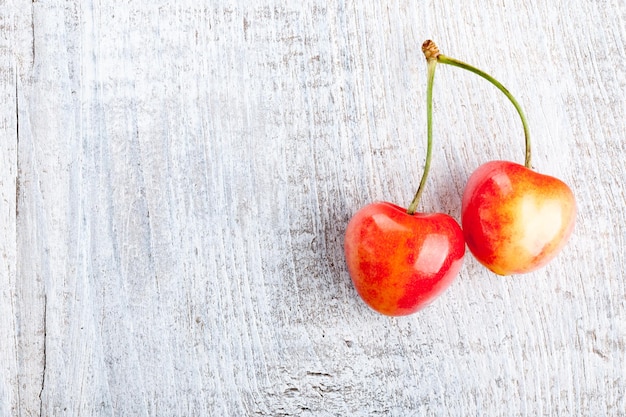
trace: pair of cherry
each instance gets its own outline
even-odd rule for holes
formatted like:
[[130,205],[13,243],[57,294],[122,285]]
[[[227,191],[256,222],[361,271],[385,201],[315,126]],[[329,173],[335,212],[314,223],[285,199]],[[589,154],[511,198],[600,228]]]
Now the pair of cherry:
[[[432,41],[427,41],[421,46],[428,62],[427,93],[427,153],[424,171],[417,193],[407,210],[389,202],[370,203],[357,212],[348,223],[345,238],[345,254],[349,273],[359,295],[374,310],[386,315],[398,316],[411,314],[426,306],[452,283],[462,266],[466,244],[476,259],[493,272],[500,275],[521,274],[536,270],[551,261],[565,245],[573,230],[576,216],[576,203],[571,189],[559,179],[532,171],[529,132],[524,114],[519,104],[504,86],[488,74],[463,62],[443,55]],[[435,68],[439,62],[468,70],[488,80],[507,96],[515,107],[523,124],[526,142],[526,165],[505,161],[491,161],[481,166],[470,176],[462,197],[461,228],[455,219],[443,213],[417,213],[416,209],[428,175],[432,150],[432,94]]]

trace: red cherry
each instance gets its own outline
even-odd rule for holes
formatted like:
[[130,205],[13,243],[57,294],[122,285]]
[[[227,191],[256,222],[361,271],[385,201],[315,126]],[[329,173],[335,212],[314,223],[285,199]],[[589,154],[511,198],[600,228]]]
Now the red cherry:
[[434,75],[437,62],[434,54],[427,53],[426,43],[423,47],[428,62],[427,81],[427,150],[423,174],[417,191],[408,209],[386,202],[370,204],[357,212],[348,224],[345,237],[345,255],[350,276],[358,293],[371,308],[385,315],[398,316],[411,314],[424,307],[449,286],[461,268],[465,250],[463,234],[457,222],[448,215],[415,213],[427,180],[432,154],[432,95]]
[[505,161],[493,161],[480,166],[470,177],[464,191],[462,203],[462,226],[467,245],[478,261],[494,272],[500,275],[522,274],[538,269],[554,258],[565,245],[574,228],[576,213],[576,205],[573,193],[568,186],[559,179],[538,173],[522,165]]
[[345,254],[350,276],[359,295],[371,308],[380,313],[391,316],[400,316],[414,313],[428,304],[451,284],[461,268],[465,251],[465,244],[462,232],[457,222],[451,217],[445,214],[408,214],[406,210],[394,204],[384,202],[367,205],[357,212],[348,224],[345,237]]

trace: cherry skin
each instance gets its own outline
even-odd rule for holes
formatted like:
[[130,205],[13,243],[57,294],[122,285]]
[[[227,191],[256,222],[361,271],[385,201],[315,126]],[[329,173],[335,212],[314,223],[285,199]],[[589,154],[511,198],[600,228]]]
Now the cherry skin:
[[568,186],[559,179],[538,173],[522,165],[506,161],[491,161],[481,166],[470,176],[462,197],[462,224],[466,243],[476,259],[490,270],[500,275],[523,274],[537,269],[545,265],[557,255],[567,242],[574,228],[576,213],[576,205],[573,193]]
[[401,316],[411,314],[423,308],[450,286],[461,268],[465,251],[465,244],[461,228],[453,218],[442,213],[428,214],[416,213],[411,215],[403,208],[388,202],[371,203],[364,207],[353,216],[347,227],[344,244],[347,264],[352,281],[360,297],[374,310],[387,316]]

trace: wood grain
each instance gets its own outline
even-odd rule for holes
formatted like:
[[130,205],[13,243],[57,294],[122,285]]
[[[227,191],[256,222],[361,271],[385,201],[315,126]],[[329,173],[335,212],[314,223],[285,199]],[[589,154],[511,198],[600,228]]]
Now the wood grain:
[[[455,2],[306,0],[131,1],[0,0],[0,416],[346,416],[626,416],[626,167],[626,71],[626,7],[623,1],[504,1],[458,6]],[[343,259],[343,229],[352,214],[369,201],[386,200],[407,206],[419,180],[425,153],[425,65],[419,46],[432,37],[446,54],[477,65],[505,83],[526,109],[534,142],[534,168],[563,179],[574,188],[580,209],[575,234],[563,253],[546,268],[526,276],[502,278],[490,274],[468,255],[458,281],[436,302],[414,316],[392,319],[372,313],[353,291]],[[461,190],[473,169],[490,159],[524,160],[522,130],[514,110],[502,95],[475,75],[442,65],[435,81],[435,146],[432,172],[420,209],[459,216]]]

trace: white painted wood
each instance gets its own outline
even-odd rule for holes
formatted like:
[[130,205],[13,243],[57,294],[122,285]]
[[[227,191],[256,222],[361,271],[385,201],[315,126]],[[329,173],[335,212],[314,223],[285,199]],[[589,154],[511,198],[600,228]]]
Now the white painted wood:
[[[262,415],[309,416],[378,415],[401,416],[626,416],[626,188],[624,184],[626,144],[626,7],[623,1],[510,1],[473,3],[404,1],[370,2],[312,0],[114,1],[2,0],[0,7],[0,416],[147,416]],[[425,64],[419,46],[432,37],[446,54],[479,66],[501,80],[520,100],[531,124],[536,169],[563,178],[575,191],[580,208],[575,236],[551,265],[526,277],[494,277],[468,256],[457,282],[431,306],[411,317],[392,319],[374,314],[357,297],[345,269],[342,249],[344,228],[352,213],[370,201],[382,199],[408,205],[420,177],[425,151]],[[494,88],[474,75],[443,65],[438,69],[435,88],[435,154],[421,209],[459,216],[462,187],[473,169],[491,158],[523,160],[522,128],[512,107]]]

